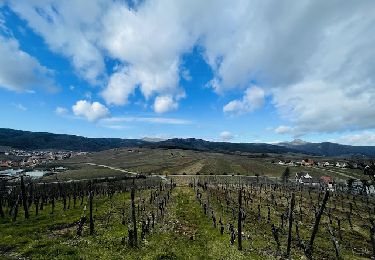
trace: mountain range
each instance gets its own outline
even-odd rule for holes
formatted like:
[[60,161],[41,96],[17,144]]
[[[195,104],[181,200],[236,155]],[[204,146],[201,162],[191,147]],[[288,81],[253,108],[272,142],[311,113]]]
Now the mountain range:
[[175,138],[166,140],[150,138],[138,139],[104,138],[89,138],[80,136],[63,134],[56,134],[45,132],[33,132],[3,128],[0,128],[0,146],[6,146],[18,149],[30,150],[43,149],[50,149],[76,151],[97,151],[125,147],[167,148],[174,149],[179,149],[231,153],[237,152],[246,153],[273,153],[277,154],[294,153],[298,153],[321,156],[358,156],[375,157],[375,146],[352,146],[328,142],[316,143],[310,143],[297,139],[290,142],[284,142],[276,144],[256,143],[243,143],[213,142],[200,139],[190,138],[185,139]]
[[323,156],[350,156],[355,155],[371,157],[375,157],[375,146],[356,146],[346,145],[335,143],[329,142],[313,143],[302,141],[304,140],[296,139],[290,142],[286,142],[278,143],[277,145],[292,149],[297,150],[302,153],[308,153]]

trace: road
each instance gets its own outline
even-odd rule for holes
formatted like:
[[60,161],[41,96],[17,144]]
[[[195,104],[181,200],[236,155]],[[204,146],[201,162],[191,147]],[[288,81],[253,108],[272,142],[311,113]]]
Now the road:
[[[236,175],[171,175],[171,177],[215,177],[241,177],[252,178],[256,178],[256,176],[252,176]],[[117,171],[121,171],[121,172],[133,175],[138,175],[138,173],[130,171],[115,167],[107,165],[92,163],[86,163],[86,164],[99,167],[102,167]],[[162,175],[151,175],[157,177],[158,177],[162,179],[167,182],[168,181],[167,177],[166,177]],[[278,177],[267,176],[268,179],[277,179]],[[260,179],[262,179],[262,176],[259,176]]]
[[[252,178],[256,178],[257,176],[253,175],[229,175],[231,174],[225,175],[202,175],[190,174],[183,175],[180,174],[176,175],[169,175],[172,177],[235,177]],[[268,176],[259,176],[258,175],[259,179],[261,179],[265,177],[268,179],[277,179],[280,177]]]
[[121,171],[121,172],[133,175],[138,175],[138,173],[134,172],[133,172],[119,168],[114,167],[106,165],[91,163],[86,163],[86,164],[94,166],[102,167],[117,171]]
[[334,173],[342,176],[348,178],[356,178],[354,177],[341,172],[330,169],[325,169],[316,167],[312,167],[315,169],[322,170]]
[[[126,170],[119,168],[118,168],[111,166],[99,164],[91,163],[86,163],[86,164],[94,166],[102,167],[117,171],[121,171],[121,172],[137,176],[138,174],[138,173]],[[153,176],[159,177],[163,180],[167,182],[168,182],[168,179],[164,176],[159,175],[155,175]]]

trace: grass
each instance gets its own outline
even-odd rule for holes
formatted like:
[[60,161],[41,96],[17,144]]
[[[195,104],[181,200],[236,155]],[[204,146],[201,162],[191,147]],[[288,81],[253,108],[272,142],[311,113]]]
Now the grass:
[[[227,227],[228,222],[236,225],[236,220],[231,211],[224,208],[218,200],[220,193],[211,192],[210,206],[216,215],[217,224],[221,216],[225,225],[225,233],[221,235],[218,226],[214,229],[210,214],[205,215],[203,209],[196,200],[194,190],[185,186],[181,186],[174,189],[164,217],[159,219],[155,227],[145,239],[141,241],[138,248],[130,248],[126,242],[128,226],[121,223],[123,210],[127,221],[130,217],[130,198],[129,193],[116,193],[112,199],[106,196],[94,196],[94,208],[95,234],[91,236],[88,232],[88,224],[85,225],[83,236],[76,236],[76,223],[84,213],[84,207],[87,203],[86,198],[83,205],[77,204],[74,209],[72,202],[69,209],[64,212],[61,200],[56,202],[55,214],[51,214],[51,206],[47,205],[36,217],[33,204],[30,209],[31,215],[29,220],[24,220],[22,208],[20,207],[17,220],[13,223],[8,215],[5,219],[0,219],[0,258],[61,259],[274,259],[281,256],[276,251],[276,244],[273,239],[270,224],[266,222],[267,210],[267,205],[271,205],[271,222],[278,226],[280,221],[279,216],[288,206],[285,196],[285,192],[276,190],[273,194],[276,198],[283,196],[275,207],[270,201],[270,192],[257,193],[252,195],[254,201],[252,211],[249,205],[245,205],[247,216],[244,226],[244,233],[243,251],[237,251],[237,241],[232,247],[229,242],[230,238]],[[362,259],[369,254],[368,232],[365,226],[366,222],[365,209],[361,201],[357,200],[355,211],[352,217],[354,226],[352,232],[347,221],[342,220],[342,229],[344,240],[340,242],[344,259]],[[332,245],[325,228],[328,218],[324,215],[315,245],[314,256],[318,259],[325,259],[333,257]],[[303,196],[304,222],[300,222],[301,237],[307,241],[310,234],[314,217],[311,208],[308,204],[308,194]],[[147,205],[146,212],[155,211],[155,207],[147,202],[150,195],[150,190],[136,192],[136,204],[141,205],[144,198]],[[342,204],[338,203],[335,211],[340,217],[345,218],[345,212],[349,210],[346,198]],[[296,247],[293,241],[292,255],[294,259],[304,258],[302,251]],[[285,253],[286,234],[283,230],[279,235],[282,243],[281,251]],[[257,222],[257,204],[261,204],[262,222]],[[334,203],[338,198],[332,196],[327,207],[333,208]],[[138,215],[138,221],[148,216],[141,211]],[[236,201],[236,194],[235,190],[230,196],[231,201]],[[203,200],[207,202],[207,192],[204,192]],[[312,193],[314,201],[318,200],[317,194]],[[299,195],[296,194],[297,205],[299,205]],[[296,206],[295,219],[298,215],[298,207]],[[337,230],[336,221],[332,227]]]
[[[192,190],[187,188],[177,188],[173,193],[172,199],[165,218],[159,222],[151,234],[143,241],[138,249],[130,248],[122,243],[122,238],[127,237],[127,227],[121,224],[120,208],[125,207],[129,214],[129,193],[115,195],[112,200],[107,197],[95,197],[95,236],[88,235],[88,225],[84,229],[84,234],[81,238],[75,235],[76,223],[83,213],[83,205],[63,211],[61,202],[57,202],[54,214],[50,214],[51,210],[49,205],[36,217],[31,206],[32,215],[28,221],[23,218],[21,208],[16,222],[12,222],[8,217],[0,222],[0,256],[5,258],[60,259],[182,259],[244,259],[250,255],[237,251],[236,246],[229,246],[229,235],[221,236],[218,229],[213,229],[209,219],[207,219],[199,205],[194,199],[194,194]],[[147,197],[148,191],[144,191],[137,196]]]
[[[263,187],[263,191],[258,190],[250,196],[254,200],[248,204],[244,202],[243,207],[247,214],[244,224],[243,230],[245,237],[249,235],[251,240],[245,239],[243,243],[245,250],[251,250],[258,255],[263,255],[267,254],[276,258],[280,255],[276,253],[276,244],[272,236],[271,227],[272,223],[279,228],[281,224],[280,216],[288,208],[288,204],[285,191],[273,190],[266,191]],[[346,217],[346,213],[349,209],[349,202],[353,202],[354,197],[344,198],[332,194],[326,207],[332,211],[333,219],[332,226],[337,238],[338,227],[336,217],[341,219],[341,229],[343,240],[339,240],[340,250],[344,259],[365,259],[371,255],[371,246],[369,240],[369,227],[368,229],[370,215],[365,202],[360,201],[358,197],[355,202],[356,206],[351,217],[353,225],[353,230],[351,229]],[[300,201],[301,192],[297,192],[296,197],[296,205],[294,214],[294,218],[298,221],[300,229],[300,234],[303,240],[308,241],[310,236],[315,217],[313,207],[318,205],[320,201],[316,193],[312,193],[313,203],[311,206],[306,189],[303,194],[303,200]],[[220,214],[225,223],[231,223],[236,225],[236,221],[237,207],[230,202],[229,208],[222,204],[224,196],[223,190],[220,187],[217,191],[210,189],[210,200],[208,200],[208,192],[204,192],[203,200],[207,205],[209,203],[215,214]],[[330,259],[335,258],[333,247],[327,229],[329,221],[326,211],[322,218],[321,223],[314,246],[314,256],[318,259]],[[286,219],[285,221],[285,228],[280,229],[279,237],[281,242],[281,252],[286,252]],[[296,247],[296,242],[292,242],[292,255],[293,259],[298,259],[304,256],[302,250]],[[229,195],[229,201],[236,201],[238,192],[236,190]],[[277,198],[281,195],[282,200],[277,199],[278,205],[276,206],[272,203],[271,194]],[[261,205],[261,222],[257,217],[257,206]],[[268,205],[270,208],[270,219],[269,224],[266,219]],[[300,204],[303,210],[303,221],[300,220],[299,211]],[[246,190],[245,194],[249,194],[250,190]],[[217,198],[222,198],[219,204]],[[234,215],[231,213],[234,207]],[[295,232],[293,227],[293,234],[295,237]]]

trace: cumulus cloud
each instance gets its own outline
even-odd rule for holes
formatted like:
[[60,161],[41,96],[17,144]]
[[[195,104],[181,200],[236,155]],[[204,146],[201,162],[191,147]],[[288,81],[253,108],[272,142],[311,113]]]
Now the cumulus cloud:
[[[137,85],[142,93],[147,99],[156,94],[161,94],[176,95],[180,92],[179,87],[179,74],[180,56],[191,48],[196,39],[184,26],[182,6],[177,3],[163,0],[161,1],[145,1],[134,10],[119,2],[113,4],[104,17],[103,36],[100,42],[112,57],[120,60],[127,64],[127,70],[120,72],[125,74],[130,80],[131,85]],[[122,94],[125,101],[131,91],[123,91]],[[112,85],[107,87],[114,90]]]
[[[241,0],[229,4],[225,0],[189,1],[171,1],[165,0],[143,1],[130,7],[123,1],[59,1],[55,0],[39,1],[10,1],[10,7],[38,33],[42,36],[51,49],[70,58],[74,67],[81,76],[92,82],[106,76],[103,56],[108,55],[120,63],[121,67],[110,76],[102,95],[108,104],[124,105],[137,87],[148,101],[156,96],[154,108],[157,113],[177,108],[178,95],[184,92],[179,85],[180,78],[185,76],[180,66],[182,57],[196,46],[201,47],[203,57],[212,70],[213,76],[210,84],[216,93],[225,93],[229,91],[244,92],[243,99],[233,100],[224,107],[225,112],[239,114],[249,112],[257,108],[248,99],[249,88],[253,82],[270,96],[281,117],[288,120],[297,133],[342,131],[350,129],[369,129],[375,127],[375,87],[375,33],[374,20],[375,6],[372,0],[293,1]],[[263,99],[259,98],[258,108],[264,103]]]
[[157,113],[164,113],[169,111],[174,110],[178,108],[178,104],[171,95],[165,95],[163,96],[158,96],[155,98],[154,105],[154,111]]
[[18,41],[11,37],[5,37],[0,35],[0,87],[10,90],[20,92],[29,92],[38,88],[53,92],[57,90],[54,84],[52,77],[53,72],[39,63],[38,60],[27,53],[21,50]]
[[247,89],[242,99],[238,100],[234,100],[230,102],[223,107],[223,111],[226,113],[239,114],[247,113],[253,111],[258,108],[262,107],[264,103],[264,99],[265,95],[264,91],[260,88],[256,86],[254,86]]
[[234,136],[231,132],[227,131],[224,131],[220,133],[220,139],[223,141],[229,141],[233,139],[234,137]]
[[87,120],[91,122],[96,121],[102,118],[108,117],[109,115],[109,111],[105,106],[98,102],[95,102],[91,103],[85,100],[78,100],[76,104],[72,106],[72,110],[75,116],[76,115],[77,116],[86,118]]
[[105,99],[108,104],[123,105],[127,104],[129,95],[133,93],[135,89],[135,80],[132,75],[129,75],[129,69],[124,68],[112,74],[110,78],[107,86],[102,93],[103,98]]

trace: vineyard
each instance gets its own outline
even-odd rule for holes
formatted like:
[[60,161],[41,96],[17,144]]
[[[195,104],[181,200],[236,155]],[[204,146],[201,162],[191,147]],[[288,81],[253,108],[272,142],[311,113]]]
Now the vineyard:
[[373,197],[365,195],[355,195],[339,186],[333,191],[328,191],[323,187],[300,186],[293,183],[278,183],[267,179],[207,176],[168,178],[138,176],[84,181],[41,183],[23,177],[1,183],[0,212],[0,256],[7,259],[49,259],[53,258],[68,259],[215,259],[273,259],[277,258],[332,259],[368,259],[375,256],[375,227],[374,223],[375,203]]

